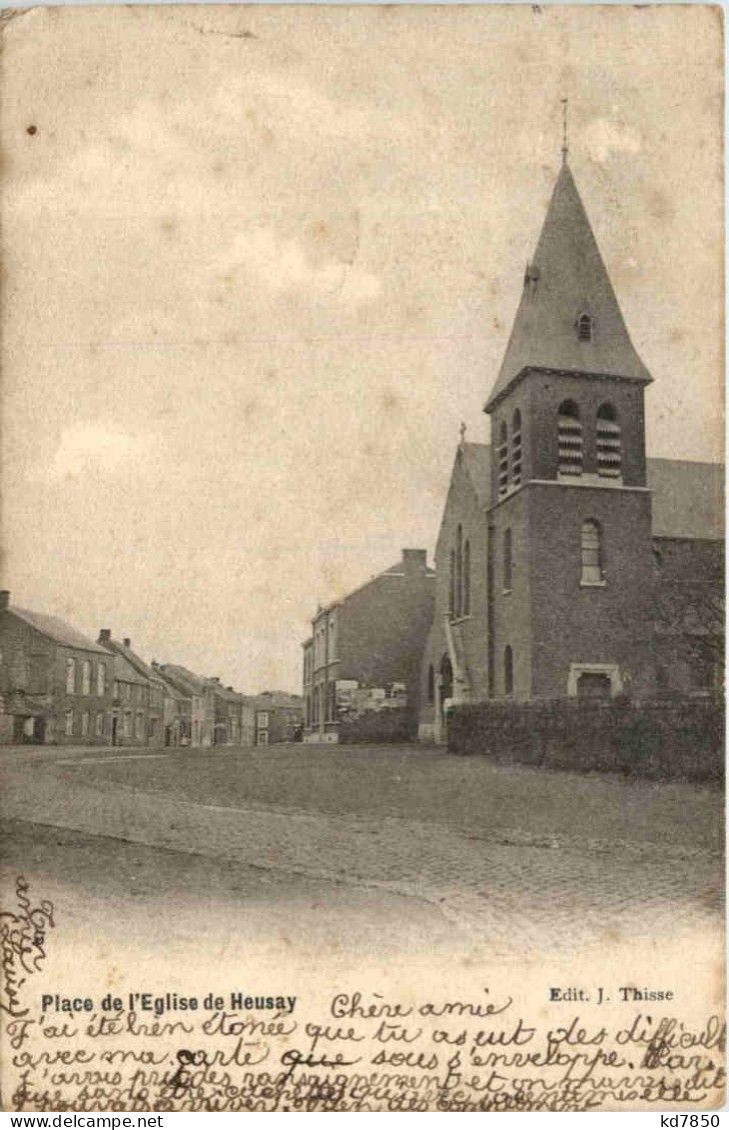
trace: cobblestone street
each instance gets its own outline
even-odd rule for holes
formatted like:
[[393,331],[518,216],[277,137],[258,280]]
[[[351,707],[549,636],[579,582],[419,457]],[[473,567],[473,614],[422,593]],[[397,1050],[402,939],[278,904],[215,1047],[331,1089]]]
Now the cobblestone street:
[[[719,793],[678,784],[665,785],[500,767],[427,749],[357,749],[290,746],[266,751],[25,750],[3,754],[5,818],[102,836],[255,869],[259,878],[237,893],[240,903],[267,901],[260,881],[281,883],[299,898],[317,884],[314,901],[346,915],[348,897],[371,905],[397,899],[402,930],[407,933],[408,906],[466,943],[486,946],[491,954],[516,958],[548,949],[555,953],[601,945],[618,935],[627,940],[680,935],[684,931],[719,927],[722,902],[721,801]],[[339,796],[342,811],[332,811]]]

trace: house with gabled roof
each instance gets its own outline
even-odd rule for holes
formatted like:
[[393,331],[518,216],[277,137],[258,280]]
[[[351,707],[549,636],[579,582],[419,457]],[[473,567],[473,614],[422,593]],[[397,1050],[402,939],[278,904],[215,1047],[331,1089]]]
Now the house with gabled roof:
[[159,671],[181,696],[185,711],[185,724],[182,728],[181,744],[188,744],[193,747],[212,746],[215,721],[214,700],[210,691],[206,686],[206,680],[183,666],[176,664],[165,663],[159,665]]
[[139,667],[143,664],[135,655],[135,663],[129,657],[129,639],[122,643],[111,639],[110,629],[102,629],[97,643],[110,655],[113,666],[113,678],[112,745],[141,746],[148,744],[150,695],[150,680]]
[[113,661],[108,652],[59,617],[11,605],[7,590],[0,593],[0,744],[55,743],[71,745],[106,745],[112,742]]
[[[131,641],[128,637],[118,640],[112,637],[110,629],[102,628],[96,641],[115,656],[115,678],[122,698],[117,705],[117,725],[115,729],[115,744],[141,744],[142,738],[137,736],[139,729],[143,729],[143,744],[154,745],[164,745],[164,702],[166,687],[164,681],[152,667],[144,662],[131,646]],[[138,683],[128,680],[128,666],[138,675]],[[124,697],[129,691],[133,700],[130,705]],[[131,736],[125,732],[131,728]]]

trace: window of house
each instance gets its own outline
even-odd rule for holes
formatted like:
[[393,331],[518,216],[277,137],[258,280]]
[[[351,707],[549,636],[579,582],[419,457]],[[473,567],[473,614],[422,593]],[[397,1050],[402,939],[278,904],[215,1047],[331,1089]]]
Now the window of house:
[[513,695],[514,689],[513,654],[511,646],[507,645],[504,650],[504,686],[506,695]]
[[82,664],[82,695],[87,696],[91,694],[91,662],[85,659]]
[[106,694],[106,664],[102,662],[98,664],[97,671],[97,696],[102,697]]
[[520,410],[516,409],[513,414],[512,421],[511,469],[511,476],[514,487],[521,486],[522,478],[522,422]]
[[90,715],[88,711],[84,711],[81,716],[81,736],[85,737],[89,735]]
[[498,494],[500,498],[508,492],[509,467],[508,436],[508,430],[506,422],[502,420],[499,430],[499,443],[497,452],[498,458]]
[[72,737],[74,729],[74,710],[70,710],[65,713],[65,734]]
[[433,665],[431,664],[428,669],[427,684],[427,700],[431,705],[435,699],[435,678]]
[[602,477],[609,478],[621,478],[621,430],[616,411],[613,405],[609,403],[603,403],[598,408],[596,418],[596,457],[598,474]]
[[75,691],[76,663],[75,658],[69,657],[66,661],[66,694],[73,695]]
[[132,718],[131,711],[128,710],[124,712],[123,721],[123,735],[128,738],[131,737],[132,731]]
[[268,728],[269,724],[269,712],[258,712],[258,727],[262,729]]
[[113,698],[118,701],[119,698],[119,682],[116,680],[114,680],[113,687]]
[[511,528],[507,528],[504,532],[503,539],[503,588],[505,592],[511,591],[513,582],[513,561],[512,538],[512,532]]
[[104,728],[104,716],[102,712],[98,712],[96,716],[96,726],[95,728],[96,736],[100,737],[103,736]]
[[584,313],[579,316],[577,323],[577,333],[579,341],[591,341],[593,337],[593,320],[589,314]]
[[583,438],[579,410],[575,402],[571,400],[566,400],[561,403],[558,410],[558,471],[560,475],[581,475],[583,470]]
[[603,571],[602,548],[602,534],[599,524],[593,520],[588,520],[583,523],[581,530],[581,584],[586,585],[600,585],[604,584]]
[[141,740],[144,735],[143,715],[141,712],[137,712],[135,722],[135,739]]
[[466,616],[470,615],[470,570],[471,566],[470,557],[470,542],[466,539],[463,549],[463,614]]

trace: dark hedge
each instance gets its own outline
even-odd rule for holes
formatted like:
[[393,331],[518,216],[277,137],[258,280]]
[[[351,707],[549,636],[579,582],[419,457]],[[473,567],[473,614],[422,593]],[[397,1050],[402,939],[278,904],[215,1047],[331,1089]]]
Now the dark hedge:
[[602,702],[575,699],[522,703],[491,701],[455,706],[450,710],[448,724],[448,748],[457,754],[482,755],[501,763],[517,763],[583,772],[599,771],[656,779],[681,779],[704,782],[721,782],[724,774],[724,703],[716,697],[636,703],[620,699]]

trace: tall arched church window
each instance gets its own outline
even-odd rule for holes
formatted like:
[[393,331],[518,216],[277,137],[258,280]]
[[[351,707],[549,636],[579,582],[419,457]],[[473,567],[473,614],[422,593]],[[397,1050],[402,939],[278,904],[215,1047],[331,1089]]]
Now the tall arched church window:
[[471,565],[470,558],[470,541],[466,540],[464,544],[463,555],[463,614],[466,616],[470,615],[470,569]]
[[512,532],[511,528],[507,528],[504,532],[503,541],[503,590],[508,591],[512,590],[513,576],[512,537]]
[[595,520],[588,520],[583,523],[581,530],[581,584],[586,585],[603,584],[603,553],[601,528]]
[[455,550],[451,550],[449,562],[449,588],[448,607],[449,615],[455,616]]
[[577,323],[577,333],[579,341],[591,341],[593,337],[593,320],[589,314],[584,313],[579,316]]
[[522,477],[522,422],[520,410],[516,409],[513,414],[512,421],[511,464],[511,477],[513,485],[517,487],[521,485]]
[[427,685],[427,700],[429,704],[433,704],[435,697],[435,677],[433,665],[431,663],[428,668]]
[[463,536],[462,527],[460,524],[457,529],[456,542],[456,564],[455,587],[455,613],[456,617],[461,616],[463,611]]
[[504,650],[504,686],[506,695],[513,695],[514,689],[513,651],[510,645],[507,645]]
[[621,430],[616,411],[613,405],[607,402],[600,405],[597,411],[596,424],[596,443],[597,471],[600,476],[610,478],[619,478],[621,474]]
[[560,475],[568,475],[581,476],[583,468],[583,438],[579,410],[574,401],[565,399],[560,405],[558,411],[558,470]]
[[498,462],[498,495],[500,497],[506,494],[508,489],[509,467],[508,436],[508,430],[506,422],[502,421],[499,431]]

